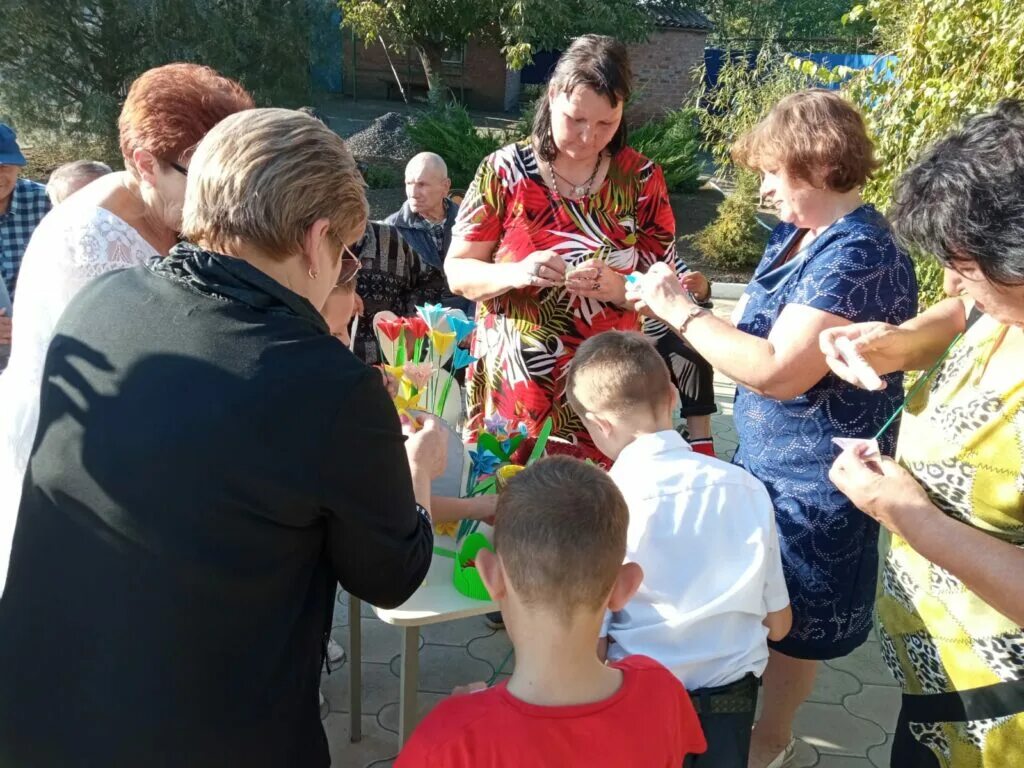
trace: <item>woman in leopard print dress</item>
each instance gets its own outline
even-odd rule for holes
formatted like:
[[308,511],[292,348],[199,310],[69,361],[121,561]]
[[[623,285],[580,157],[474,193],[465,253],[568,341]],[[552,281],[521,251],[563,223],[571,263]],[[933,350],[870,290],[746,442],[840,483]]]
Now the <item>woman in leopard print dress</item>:
[[1024,495],[1024,245],[1024,103],[1006,101],[991,112],[969,119],[964,128],[933,147],[899,182],[893,226],[907,246],[936,255],[946,268],[946,290],[952,297],[899,328],[877,324],[851,325],[822,334],[822,345],[835,372],[853,383],[861,383],[834,350],[837,336],[856,340],[863,355],[877,372],[935,369],[909,400],[902,421],[896,461],[868,459],[856,451],[846,451],[833,466],[832,480],[861,508],[891,532],[877,603],[883,656],[905,692],[890,763],[901,768],[999,768],[1024,765]]

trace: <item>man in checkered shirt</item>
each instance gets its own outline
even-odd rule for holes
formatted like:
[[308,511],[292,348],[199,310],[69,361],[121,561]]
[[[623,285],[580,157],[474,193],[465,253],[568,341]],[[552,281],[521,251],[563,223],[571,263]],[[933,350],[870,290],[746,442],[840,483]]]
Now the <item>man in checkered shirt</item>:
[[0,274],[4,290],[0,291],[0,337],[0,371],[5,366],[11,338],[11,312],[8,303],[13,302],[18,274],[26,247],[35,228],[50,209],[51,205],[44,186],[26,179],[19,179],[20,169],[27,163],[17,143],[15,133],[7,124],[0,123]]

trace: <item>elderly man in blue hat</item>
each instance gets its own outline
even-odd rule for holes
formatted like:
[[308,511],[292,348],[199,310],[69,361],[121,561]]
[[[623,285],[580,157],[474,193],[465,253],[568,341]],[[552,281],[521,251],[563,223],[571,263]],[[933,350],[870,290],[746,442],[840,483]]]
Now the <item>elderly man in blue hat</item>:
[[26,165],[26,160],[18,145],[15,132],[6,124],[0,123],[0,279],[0,367],[0,371],[5,365],[11,339],[11,309],[19,270],[26,247],[35,228],[50,209],[51,205],[44,186],[26,179],[19,178],[22,167]]

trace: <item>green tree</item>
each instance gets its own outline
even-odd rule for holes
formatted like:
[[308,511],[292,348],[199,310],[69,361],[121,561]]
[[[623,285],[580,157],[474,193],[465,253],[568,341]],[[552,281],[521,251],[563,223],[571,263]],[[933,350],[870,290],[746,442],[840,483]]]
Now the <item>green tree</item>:
[[857,0],[705,0],[701,7],[714,24],[713,41],[720,45],[746,47],[770,40],[794,40],[811,41],[817,39],[830,41],[829,47],[834,50],[844,39],[851,47],[858,39],[862,44],[871,42],[871,25],[861,22],[844,24],[843,19]]
[[[1024,2],[1017,0],[872,0],[850,12],[852,18],[871,18],[883,51],[893,55],[886,68],[864,70],[849,81],[845,92],[864,108],[866,119],[875,141],[881,168],[865,190],[866,198],[884,211],[891,201],[895,180],[920,154],[922,150],[957,126],[965,117],[992,107],[1000,98],[1024,98],[1024,35],[1020,29],[1024,14]],[[935,261],[923,254],[916,254],[923,304],[931,303],[941,296],[941,273]]]
[[109,149],[108,157],[116,157],[117,116],[131,81],[148,68],[174,61],[192,61],[205,64],[239,80],[262,102],[296,106],[309,97],[309,42],[313,16],[334,7],[330,0],[45,0],[0,0],[0,16],[3,20],[0,38],[0,112],[25,132],[54,132],[72,139],[101,140]]
[[588,32],[612,34],[624,41],[643,40],[650,30],[650,18],[641,3],[618,0],[448,0],[442,4],[435,0],[339,0],[345,25],[363,38],[368,46],[383,36],[400,48],[412,46],[420,58],[431,95],[443,93],[442,57],[445,51],[461,49],[472,36],[499,43],[510,66],[517,69],[529,63],[534,52],[559,48],[574,36]]

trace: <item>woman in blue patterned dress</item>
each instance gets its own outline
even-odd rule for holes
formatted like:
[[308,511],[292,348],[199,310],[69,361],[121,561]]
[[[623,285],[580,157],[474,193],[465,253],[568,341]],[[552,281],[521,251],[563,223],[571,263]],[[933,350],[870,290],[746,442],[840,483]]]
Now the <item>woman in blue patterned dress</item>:
[[[672,271],[652,268],[632,292],[647,311],[661,318],[717,369],[738,383],[734,415],[740,442],[735,461],[765,483],[774,502],[786,578],[795,618],[789,637],[772,644],[770,660],[764,676],[765,708],[752,736],[750,768],[780,768],[793,760],[792,722],[796,711],[812,690],[818,661],[846,655],[865,641],[871,625],[877,567],[877,524],[859,512],[828,479],[828,470],[837,452],[832,437],[872,438],[901,401],[902,379],[898,373],[886,377],[886,387],[879,391],[858,390],[831,374],[816,341],[821,330],[871,320],[898,324],[915,315],[918,293],[911,262],[898,248],[884,218],[861,199],[860,189],[875,167],[872,147],[859,112],[833,92],[812,89],[785,97],[734,149],[735,160],[762,173],[761,195],[773,203],[781,220],[730,324],[691,303]],[[893,452],[895,429],[880,440],[885,455]]]

